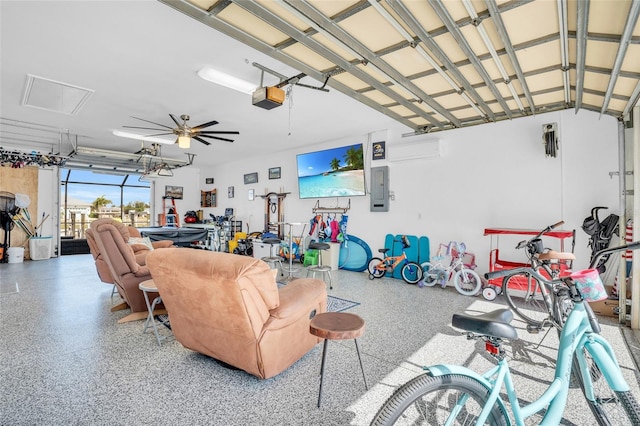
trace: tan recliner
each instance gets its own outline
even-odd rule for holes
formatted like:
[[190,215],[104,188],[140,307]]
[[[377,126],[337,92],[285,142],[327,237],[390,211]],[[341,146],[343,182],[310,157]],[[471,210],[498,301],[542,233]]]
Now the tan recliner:
[[85,230],[85,234],[90,251],[94,259],[98,275],[101,281],[108,284],[115,284],[115,282],[108,266],[100,252],[100,250],[95,239],[93,231],[89,228]]
[[[140,313],[129,318],[130,320],[146,318],[147,309],[143,294],[137,285],[141,282],[152,278],[147,266],[139,264],[137,258],[144,256],[144,261],[151,250],[146,250],[136,256],[132,247],[127,242],[129,233],[125,225],[112,219],[106,218],[92,222],[90,228],[93,234],[100,255],[108,266],[119,293],[133,313]],[[149,297],[153,299],[157,294],[150,293]]]
[[317,344],[321,340],[309,332],[310,319],[315,315],[326,311],[327,301],[326,285],[323,281],[315,279],[298,279],[281,288],[277,286],[273,272],[265,262],[254,258],[226,253],[182,248],[171,248],[151,252],[147,258],[147,263],[168,313],[175,338],[185,347],[224,362],[263,379],[273,377],[293,364]]

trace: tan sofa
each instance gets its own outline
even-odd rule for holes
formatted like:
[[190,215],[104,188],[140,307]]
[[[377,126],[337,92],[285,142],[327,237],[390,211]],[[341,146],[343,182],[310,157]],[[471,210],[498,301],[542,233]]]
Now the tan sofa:
[[263,379],[273,377],[293,364],[318,343],[320,339],[310,334],[309,329],[310,320],[316,313],[326,312],[327,300],[326,286],[323,281],[315,279],[298,279],[281,288],[277,286],[273,272],[264,261],[245,256],[184,248],[171,248],[151,252],[147,258],[147,263],[168,313],[175,338],[185,347],[224,362]]

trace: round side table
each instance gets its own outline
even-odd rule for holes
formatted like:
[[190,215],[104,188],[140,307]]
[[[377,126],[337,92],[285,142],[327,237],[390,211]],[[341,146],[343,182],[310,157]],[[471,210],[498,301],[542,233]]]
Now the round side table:
[[338,312],[329,312],[316,315],[310,322],[310,333],[316,336],[324,339],[321,368],[320,375],[321,375],[318,400],[317,407],[319,408],[321,404],[322,393],[328,340],[342,340],[353,339],[355,344],[357,354],[365,386],[368,391],[368,388],[359,350],[357,339],[364,333],[365,323],[363,319],[357,315],[348,313]]

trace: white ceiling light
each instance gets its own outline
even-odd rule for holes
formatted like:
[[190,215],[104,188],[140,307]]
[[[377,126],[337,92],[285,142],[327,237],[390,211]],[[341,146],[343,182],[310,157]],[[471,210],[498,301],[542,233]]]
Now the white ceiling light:
[[190,136],[188,132],[181,132],[178,136],[177,140],[179,147],[183,149],[187,149],[190,148],[191,137]]
[[208,66],[205,66],[197,72],[198,76],[205,80],[230,88],[237,91],[251,95],[258,86],[255,84],[225,73]]
[[113,130],[112,133],[116,136],[133,139],[145,141],[158,143],[165,144],[174,144],[176,140],[171,140],[149,136],[117,130]]

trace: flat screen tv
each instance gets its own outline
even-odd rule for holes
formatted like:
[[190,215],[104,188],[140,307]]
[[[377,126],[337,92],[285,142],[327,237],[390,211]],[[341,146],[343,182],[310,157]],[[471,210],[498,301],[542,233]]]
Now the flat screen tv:
[[362,196],[366,194],[364,172],[364,165],[363,146],[362,143],[297,155],[297,164],[299,195],[300,199],[311,198],[342,197]]

